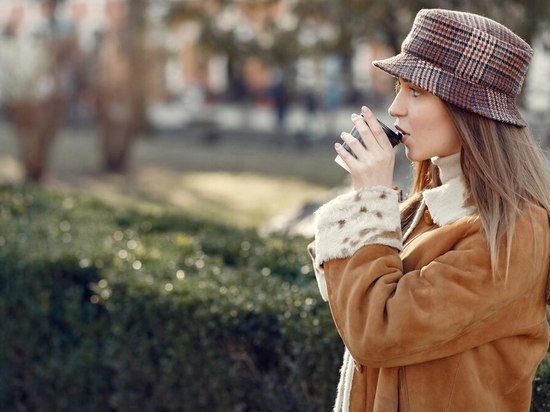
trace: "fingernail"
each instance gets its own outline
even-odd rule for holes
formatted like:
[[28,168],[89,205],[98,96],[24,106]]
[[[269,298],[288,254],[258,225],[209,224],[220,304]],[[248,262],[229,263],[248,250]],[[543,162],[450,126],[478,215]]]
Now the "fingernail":
[[334,147],[336,148],[334,149],[339,149],[342,145],[339,143],[335,143]]
[[359,115],[355,113],[352,113],[351,118],[354,119],[358,117],[359,117]]

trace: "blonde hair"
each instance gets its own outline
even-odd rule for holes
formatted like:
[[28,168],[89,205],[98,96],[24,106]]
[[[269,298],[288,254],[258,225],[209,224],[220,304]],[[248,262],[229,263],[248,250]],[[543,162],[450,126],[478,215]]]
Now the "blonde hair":
[[[462,144],[461,155],[461,164],[467,186],[470,192],[470,200],[477,208],[482,226],[486,234],[491,261],[493,276],[497,276],[496,271],[502,240],[506,238],[506,257],[509,264],[512,240],[516,220],[523,202],[535,203],[545,209],[550,217],[550,175],[547,161],[542,150],[532,136],[528,128],[515,126],[486,118],[459,108],[449,103],[444,103],[458,132]],[[409,226],[421,199],[420,193],[425,189],[435,187],[441,184],[436,167],[428,160],[414,163],[414,178],[411,189],[411,194],[402,209],[402,225],[404,230]]]

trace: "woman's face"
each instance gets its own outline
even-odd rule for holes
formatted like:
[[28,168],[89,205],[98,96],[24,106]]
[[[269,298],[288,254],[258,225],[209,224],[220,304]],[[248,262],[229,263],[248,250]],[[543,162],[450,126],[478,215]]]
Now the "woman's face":
[[398,91],[394,100],[388,110],[389,114],[396,119],[395,126],[403,135],[402,143],[404,144],[407,158],[413,161],[420,161],[429,159],[435,156],[447,156],[460,151],[461,145],[458,133],[441,99],[433,94],[399,78]]

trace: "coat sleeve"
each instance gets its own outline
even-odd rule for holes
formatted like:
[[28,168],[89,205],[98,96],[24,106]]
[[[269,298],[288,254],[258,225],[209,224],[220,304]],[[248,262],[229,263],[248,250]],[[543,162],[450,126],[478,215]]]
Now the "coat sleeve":
[[313,267],[319,290],[323,300],[328,301],[328,295],[323,264],[325,260],[341,257],[346,257],[351,255],[365,244],[375,243],[384,244],[401,250],[402,246],[397,194],[395,190],[383,187],[375,188],[341,195],[322,207],[315,213],[317,230],[315,240],[308,245],[307,250],[313,262]]
[[[473,223],[456,222],[447,229],[462,231],[454,244],[420,269],[404,272],[398,248],[377,241],[364,243],[349,256],[324,259],[317,254],[317,259],[321,259],[326,278],[329,303],[336,326],[347,348],[358,363],[375,367],[393,367],[428,361],[456,354],[496,339],[526,333],[544,321],[544,303],[544,286],[547,279],[542,279],[548,271],[549,230],[547,217],[540,214],[534,218],[531,213],[518,219],[514,236],[508,274],[505,279],[506,257],[499,262],[496,279],[492,275],[486,239],[481,230],[479,222]],[[333,237],[330,231],[320,230],[320,243]]]

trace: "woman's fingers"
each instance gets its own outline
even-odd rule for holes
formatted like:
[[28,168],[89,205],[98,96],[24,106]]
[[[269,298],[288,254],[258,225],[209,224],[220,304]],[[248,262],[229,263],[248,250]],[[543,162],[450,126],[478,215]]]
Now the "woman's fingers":
[[[385,134],[377,119],[370,109],[365,106],[361,108],[362,115],[373,138],[370,143],[371,143],[371,148],[379,147],[387,149],[392,149],[391,143]],[[376,147],[373,143],[377,143]]]
[[[391,144],[385,134],[376,117],[368,107],[364,106],[360,109],[362,115],[352,114],[351,119],[356,129],[359,133],[363,141],[362,144],[366,149],[366,151],[375,151],[381,148],[384,149],[392,149]],[[365,152],[359,148],[354,153],[358,158],[362,158]]]
[[352,120],[363,141],[363,143],[349,133],[343,132],[340,136],[354,155],[350,154],[343,145],[336,143],[335,148],[337,153],[347,166],[351,174],[354,187],[357,189],[370,186],[381,185],[391,186],[393,177],[394,157],[394,152],[391,145],[378,121],[372,112],[367,108],[363,106],[362,111],[363,117],[356,114],[352,115]]
[[[358,162],[356,158],[350,153],[346,149],[343,145],[339,143],[335,143],[335,149],[338,154],[346,164],[349,169],[356,166],[357,162]],[[349,138],[342,133],[341,137],[352,150],[356,149],[355,144],[352,140],[358,140],[347,134]],[[353,147],[349,145],[352,143]],[[360,146],[360,142],[356,141],[358,142]]]
[[[346,132],[342,132],[340,136],[344,143],[348,146],[352,153],[353,157],[360,159],[364,158],[365,152],[366,154],[366,149],[363,144],[359,139],[355,137],[351,134]],[[362,137],[362,138],[364,142],[364,138]]]
[[[362,146],[368,150],[370,145],[372,147],[372,135],[371,131],[364,118],[360,115],[354,113],[350,116],[355,128],[360,135],[363,142],[362,143],[358,141],[359,144],[356,146]],[[359,158],[359,153],[355,153]],[[353,140],[358,140],[357,138]]]

